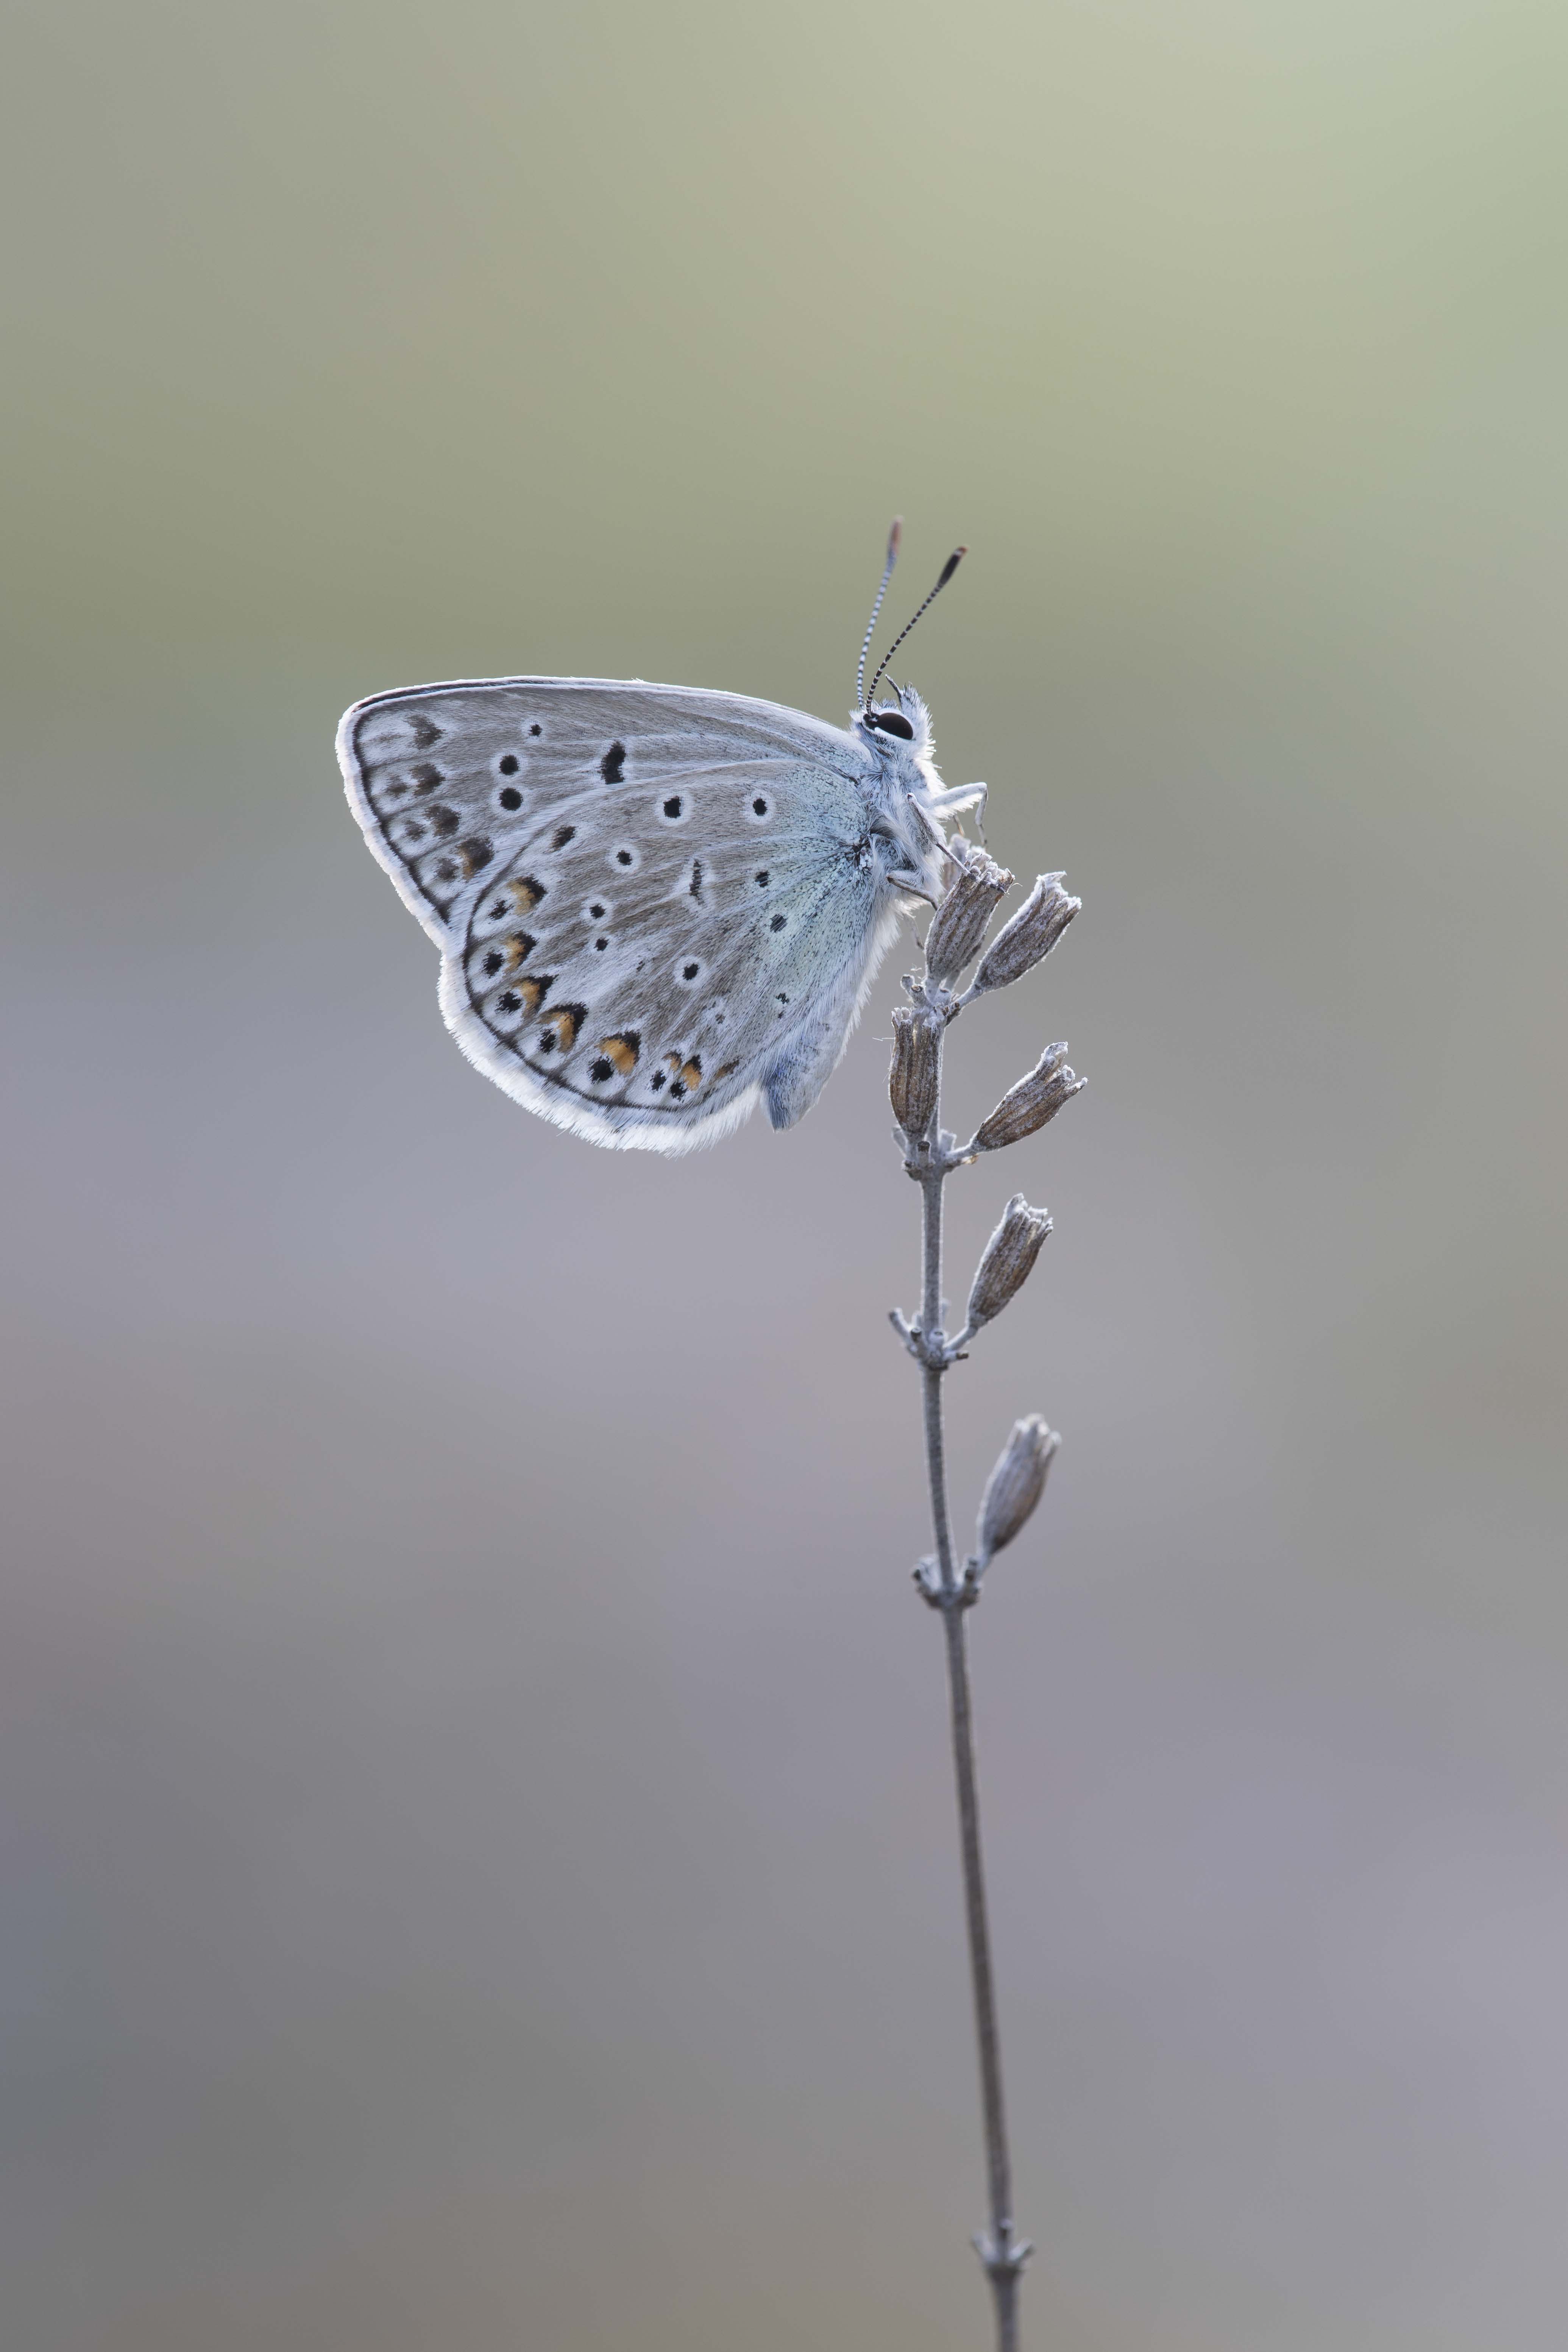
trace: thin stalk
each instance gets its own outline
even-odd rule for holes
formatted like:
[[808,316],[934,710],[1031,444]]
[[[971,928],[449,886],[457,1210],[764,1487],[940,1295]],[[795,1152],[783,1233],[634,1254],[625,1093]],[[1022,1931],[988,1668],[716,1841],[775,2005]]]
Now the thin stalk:
[[944,1182],[952,1165],[940,1126],[940,1045],[936,1105],[920,1180],[922,1196],[922,1376],[926,1462],[939,1582],[933,1599],[943,1619],[963,1890],[981,2085],[990,2223],[988,2238],[975,2242],[994,2293],[997,2352],[1017,2352],[1017,2284],[1027,2251],[1014,2237],[1010,2158],[1006,2132],[998,2026],[984,1870],[966,1632],[967,1610],[975,1594],[956,1571],[947,1490],[942,1386],[949,1349],[942,1328],[942,1276]]

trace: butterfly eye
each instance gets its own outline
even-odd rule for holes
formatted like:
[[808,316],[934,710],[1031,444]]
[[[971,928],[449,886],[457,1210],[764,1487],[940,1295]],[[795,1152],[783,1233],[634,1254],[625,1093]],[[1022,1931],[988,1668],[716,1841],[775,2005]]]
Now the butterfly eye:
[[868,713],[868,723],[876,729],[902,740],[912,740],[913,728],[908,719],[900,712],[889,709],[874,711]]

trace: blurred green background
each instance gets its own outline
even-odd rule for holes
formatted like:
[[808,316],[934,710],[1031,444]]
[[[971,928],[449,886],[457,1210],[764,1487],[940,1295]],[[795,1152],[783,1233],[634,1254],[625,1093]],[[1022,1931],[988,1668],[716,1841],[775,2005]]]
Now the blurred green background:
[[908,519],[895,620],[961,538],[973,557],[911,650],[949,781],[990,780],[992,846],[1021,872],[1065,866],[1086,910],[1047,972],[958,1033],[954,1108],[973,1116],[1055,1035],[1092,1085],[1050,1132],[963,1183],[953,1284],[1015,1184],[1058,1219],[1035,1282],[952,1385],[962,1512],[1015,1413],[1040,1408],[1067,1435],[1047,1505],[973,1623],[1032,2346],[1079,2352],[1557,2352],[1568,2298],[1563,1177],[1565,18],[1558,8],[1435,0],[793,6],[37,5],[13,11],[5,87],[7,574],[7,1557],[0,1677],[7,2340],[31,2352],[928,2351],[984,2341],[981,2184],[937,1638],[907,1587],[921,1538],[914,1381],[882,1318],[913,1295],[916,1205],[891,1149],[882,1076],[899,958],[819,1108],[680,1165],[598,1152],[528,1118],[466,1066],[438,1024],[433,954],[363,848],[338,791],[331,731],[349,699],[419,678],[552,669],[726,685],[842,718],[889,514]]

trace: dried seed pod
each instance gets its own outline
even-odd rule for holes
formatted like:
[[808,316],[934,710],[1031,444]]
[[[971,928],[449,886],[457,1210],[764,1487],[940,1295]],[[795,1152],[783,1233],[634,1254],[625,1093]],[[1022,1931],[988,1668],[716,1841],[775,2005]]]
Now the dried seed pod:
[[999,1315],[1027,1278],[1052,1224],[1047,1213],[1031,1207],[1018,1192],[1009,1202],[984,1250],[971,1288],[966,1318],[970,1329],[978,1329]]
[[943,986],[958,976],[980,950],[992,913],[1003,895],[1012,887],[1014,877],[972,844],[954,843],[952,851],[963,860],[934,916],[926,940],[926,968],[928,980]]
[[1016,1142],[1045,1126],[1087,1081],[1077,1076],[1065,1059],[1068,1048],[1064,1042],[1049,1046],[1034,1070],[1010,1088],[977,1130],[973,1144],[977,1150],[994,1150]]
[[893,1013],[894,1034],[893,1056],[889,1076],[889,1097],[896,1120],[911,1143],[918,1143],[927,1135],[937,1103],[941,1024],[939,1016],[922,1008],[900,1007]]
[[975,1573],[982,1573],[995,1553],[1011,1542],[1026,1523],[1039,1501],[1045,1486],[1049,1465],[1060,1442],[1059,1433],[1051,1431],[1037,1413],[1017,1422],[987,1481],[979,1514]]
[[973,985],[976,993],[996,989],[1015,982],[1050,951],[1080,908],[1081,901],[1063,889],[1060,873],[1038,877],[1028,898],[993,940],[981,962]]

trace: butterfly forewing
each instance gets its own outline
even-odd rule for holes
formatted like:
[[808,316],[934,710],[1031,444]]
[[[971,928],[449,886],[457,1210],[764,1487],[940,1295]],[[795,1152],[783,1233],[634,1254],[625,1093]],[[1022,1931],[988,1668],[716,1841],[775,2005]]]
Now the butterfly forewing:
[[499,851],[559,801],[590,790],[613,791],[739,758],[824,760],[852,774],[861,762],[849,735],[782,707],[717,692],[629,683],[525,678],[434,686],[373,698],[349,711],[340,731],[340,754],[355,813],[372,845],[415,912],[438,940],[462,919]]

